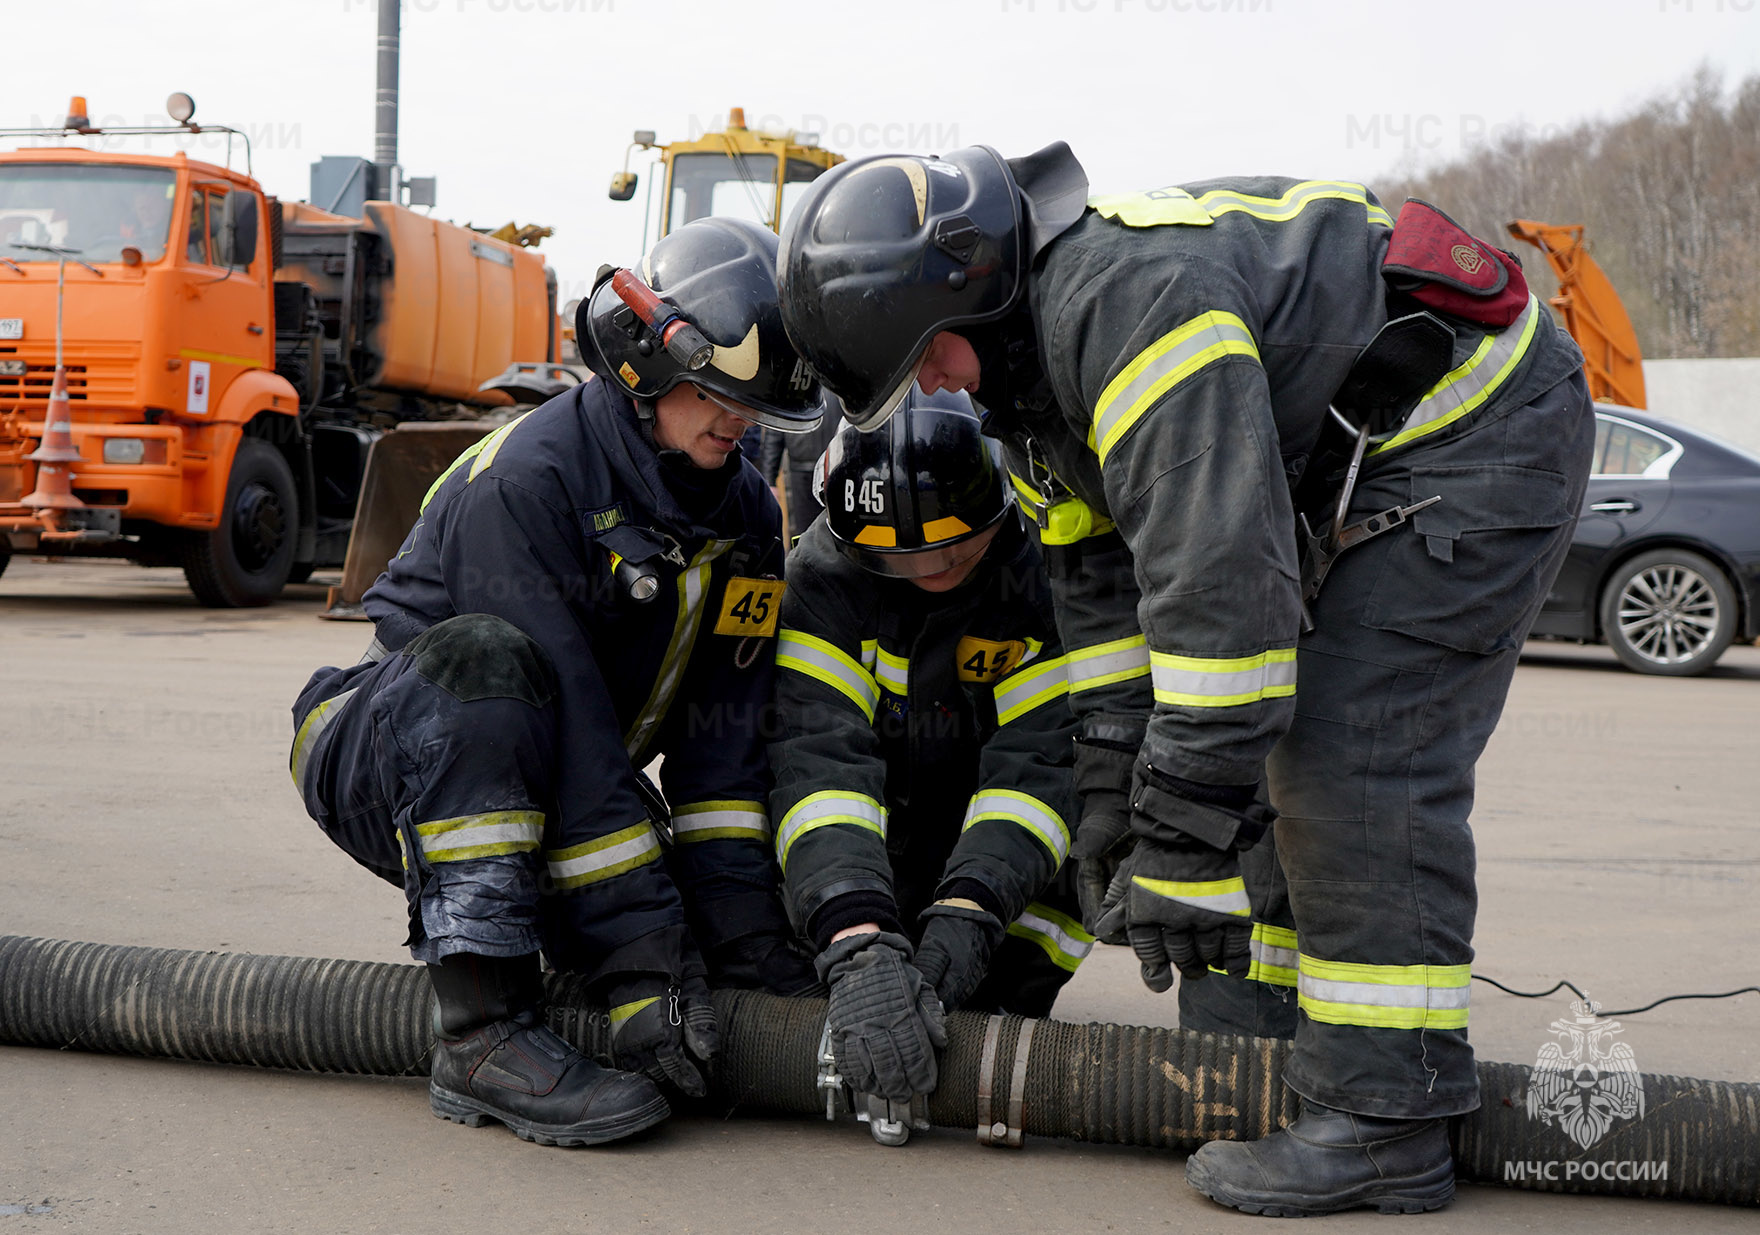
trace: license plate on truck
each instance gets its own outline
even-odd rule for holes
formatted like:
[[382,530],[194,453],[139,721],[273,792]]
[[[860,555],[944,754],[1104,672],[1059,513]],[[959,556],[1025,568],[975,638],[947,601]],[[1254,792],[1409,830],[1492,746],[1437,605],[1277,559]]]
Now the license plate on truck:
[[0,339],[7,340],[19,340],[23,338],[23,331],[24,323],[22,318],[0,318]]

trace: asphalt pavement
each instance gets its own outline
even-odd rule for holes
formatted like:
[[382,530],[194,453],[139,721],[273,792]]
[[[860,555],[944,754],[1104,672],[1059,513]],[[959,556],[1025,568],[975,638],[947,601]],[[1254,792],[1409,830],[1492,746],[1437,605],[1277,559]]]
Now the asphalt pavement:
[[[680,1117],[634,1143],[588,1150],[541,1149],[493,1126],[472,1131],[431,1117],[422,1082],[319,1076],[23,1048],[0,1048],[0,1235],[55,1231],[196,1235],[245,1232],[788,1232],[1249,1231],[1271,1223],[1217,1208],[1185,1186],[1181,1155],[1033,1139],[1022,1152],[980,1148],[971,1134],[938,1130],[899,1150],[875,1146],[861,1126],[778,1119]],[[197,607],[176,571],[14,559],[0,582],[0,715],[3,719],[0,934],[404,962],[402,897],[334,849],[305,816],[287,775],[291,701],[314,666],[358,660],[371,628],[319,620],[324,576],[264,610],[211,611]],[[1622,669],[1606,649],[1535,643],[1526,652],[1503,722],[1479,768],[1477,812],[1481,904],[1475,972],[1532,992],[1568,977],[1608,1008],[1632,1007],[1670,993],[1723,991],[1757,981],[1751,948],[1760,900],[1760,835],[1753,773],[1760,702],[1760,649],[1733,648],[1710,676],[1684,681],[1642,677]],[[1754,1231],[1754,1211],[1466,1186],[1450,1209],[1404,1222],[1431,1232]],[[1620,1022],[1642,1072],[1760,1081],[1760,995],[1734,999],[1675,1002]],[[1145,991],[1127,950],[1100,947],[1059,1000],[1058,1019],[1171,1024],[1174,999]],[[1475,982],[1471,1032],[1481,1057],[1532,1064],[1570,998],[1520,999]],[[1325,1219],[1326,1231],[1387,1230],[1400,1220],[1364,1214]]]

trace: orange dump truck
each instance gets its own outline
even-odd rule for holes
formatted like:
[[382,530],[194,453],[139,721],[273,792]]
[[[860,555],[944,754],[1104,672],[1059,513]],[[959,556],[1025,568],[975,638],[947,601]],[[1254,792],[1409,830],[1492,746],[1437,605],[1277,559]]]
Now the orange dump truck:
[[[359,218],[269,197],[249,175],[187,157],[55,146],[0,151],[0,570],[12,552],[128,558],[149,565],[181,565],[198,599],[216,607],[267,603],[290,580],[343,561],[371,444],[398,424],[483,414],[510,399],[481,387],[516,363],[556,359],[555,275],[534,251],[385,202],[367,201]],[[47,517],[32,495],[60,333],[74,447],[71,487],[81,506]]]

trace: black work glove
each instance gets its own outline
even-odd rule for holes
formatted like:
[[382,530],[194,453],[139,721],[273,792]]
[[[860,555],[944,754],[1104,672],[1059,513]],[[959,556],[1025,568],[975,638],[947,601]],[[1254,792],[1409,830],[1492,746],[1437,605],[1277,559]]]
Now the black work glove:
[[621,974],[605,986],[610,1007],[612,1052],[618,1068],[641,1073],[658,1082],[670,1082],[686,1095],[699,1098],[707,1094],[706,1069],[720,1048],[718,1023],[705,980],[700,974],[678,980],[663,974]]
[[1102,933],[1123,928],[1140,963],[1143,981],[1150,990],[1163,993],[1172,986],[1171,962],[1187,980],[1201,980],[1211,965],[1237,977],[1246,977],[1250,965],[1251,911],[1237,856],[1192,838],[1171,842],[1142,837],[1121,867],[1106,914],[1098,924]]
[[991,955],[1006,934],[1002,921],[969,899],[935,901],[919,916],[924,925],[915,960],[917,970],[935,990],[945,1011],[958,1010],[970,997],[985,976]]
[[759,932],[738,937],[710,947],[708,953],[709,974],[714,986],[762,990],[782,996],[825,995],[825,989],[818,979],[810,953],[804,944],[793,936],[771,932]]
[[1106,938],[1096,927],[1106,905],[1108,889],[1115,880],[1119,866],[1136,842],[1131,829],[1130,791],[1136,753],[1078,740],[1075,745],[1075,780],[1082,802],[1082,815],[1068,856],[1077,863],[1077,892],[1084,929],[1105,943],[1118,944],[1125,942],[1122,932]]
[[856,1091],[907,1102],[915,1093],[931,1093],[938,1080],[934,1051],[947,1043],[943,1012],[932,988],[911,964],[912,948],[907,938],[887,931],[850,936],[831,944],[815,961],[819,974],[831,986],[827,1017],[833,1055],[838,1071]]

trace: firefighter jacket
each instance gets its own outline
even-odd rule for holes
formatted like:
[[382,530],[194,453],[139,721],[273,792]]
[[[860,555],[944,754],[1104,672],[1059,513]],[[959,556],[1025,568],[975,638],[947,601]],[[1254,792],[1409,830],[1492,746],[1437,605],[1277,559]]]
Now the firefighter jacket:
[[[1051,551],[1073,549],[1080,566],[1053,563],[1074,709],[1085,735],[1134,747],[1155,771],[1209,785],[1253,785],[1293,714],[1297,642],[1302,620],[1294,493],[1321,447],[1330,400],[1389,314],[1389,291],[1380,271],[1393,220],[1361,184],[1264,178],[1219,181],[1091,200],[1085,215],[1040,249],[1030,273],[1028,303],[1044,379],[1035,390],[992,404],[994,430],[1010,442],[1011,464]],[[1502,417],[1574,373],[1582,357],[1533,296],[1518,319],[1499,332],[1456,319],[1453,366],[1397,428],[1371,445],[1364,473],[1460,434],[1492,431]],[[1444,503],[1413,518],[1417,534],[1452,540],[1465,530]]]
[[1038,552],[1012,512],[976,570],[959,587],[939,595],[865,571],[839,553],[823,519],[810,526],[793,552],[777,657],[777,736],[769,751],[776,781],[770,804],[787,900],[797,923],[821,951],[838,928],[873,919],[895,929],[940,896],[967,896],[1011,924],[1065,861],[1075,815],[1070,766],[1074,722],[1067,708],[1065,668]]
[[[784,930],[776,889],[763,800],[769,784],[761,724],[770,700],[783,548],[775,499],[743,457],[712,473],[686,469],[651,447],[628,400],[597,379],[583,384],[489,434],[434,484],[414,530],[363,602],[382,644],[393,653],[426,628],[456,614],[479,612],[504,617],[547,652],[558,678],[555,813],[543,830],[545,949],[560,969],[667,969],[640,942],[686,921],[681,883],[698,943],[705,951],[769,918]],[[639,770],[664,753],[660,781],[671,820]],[[658,589],[644,602],[644,574]]]

